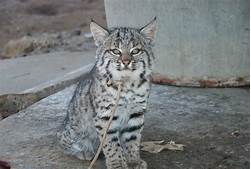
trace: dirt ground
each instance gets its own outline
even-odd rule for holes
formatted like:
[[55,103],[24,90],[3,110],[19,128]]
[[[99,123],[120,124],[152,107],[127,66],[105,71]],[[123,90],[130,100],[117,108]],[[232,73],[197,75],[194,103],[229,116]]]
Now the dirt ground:
[[9,40],[13,39],[17,39],[22,37],[26,35],[31,35],[37,33],[64,31],[80,28],[85,31],[89,33],[89,23],[92,18],[102,25],[106,25],[105,17],[105,13],[103,0],[0,0],[0,54],[3,49],[3,47]]

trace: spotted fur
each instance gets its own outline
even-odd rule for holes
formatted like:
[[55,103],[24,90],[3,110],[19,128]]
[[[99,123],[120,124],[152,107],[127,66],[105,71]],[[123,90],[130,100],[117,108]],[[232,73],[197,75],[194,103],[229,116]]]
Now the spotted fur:
[[139,169],[146,169],[147,165],[140,157],[140,146],[141,134],[144,124],[144,114],[146,110],[150,87],[150,76],[154,60],[154,56],[152,50],[152,43],[156,30],[156,18],[147,25],[141,29],[125,28],[115,28],[108,31],[98,25],[94,22],[91,23],[91,28],[97,49],[95,66],[89,74],[89,77],[79,82],[69,106],[67,116],[64,122],[64,129],[58,133],[59,143],[66,153],[77,156],[78,158],[86,160],[91,160],[94,156],[96,152],[103,134],[103,130],[106,126],[111,114],[112,109],[115,105],[116,96],[118,92],[118,88],[114,82],[117,80],[123,80],[124,82],[122,89],[121,96],[117,109],[110,128],[107,133],[107,136],[103,148],[106,159],[106,164],[108,169],[126,169],[130,168]]

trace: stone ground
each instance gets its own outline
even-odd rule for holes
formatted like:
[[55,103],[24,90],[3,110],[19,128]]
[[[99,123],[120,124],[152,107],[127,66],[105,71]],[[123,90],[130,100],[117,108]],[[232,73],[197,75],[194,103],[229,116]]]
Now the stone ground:
[[[249,88],[228,88],[214,89],[184,88],[167,86],[153,85],[153,89],[150,97],[149,106],[149,111],[146,115],[146,123],[143,134],[143,140],[147,141],[158,140],[173,141],[186,145],[185,150],[181,152],[169,151],[164,151],[158,154],[151,154],[147,152],[142,152],[142,158],[146,160],[150,169],[249,169],[249,158]],[[22,111],[5,119],[0,122],[0,159],[10,162],[12,169],[80,169],[87,168],[89,162],[85,162],[63,154],[56,146],[55,138],[55,134],[63,120],[66,113],[66,108],[74,89],[74,85],[60,92],[50,96]],[[97,162],[96,169],[104,168],[104,157]]]

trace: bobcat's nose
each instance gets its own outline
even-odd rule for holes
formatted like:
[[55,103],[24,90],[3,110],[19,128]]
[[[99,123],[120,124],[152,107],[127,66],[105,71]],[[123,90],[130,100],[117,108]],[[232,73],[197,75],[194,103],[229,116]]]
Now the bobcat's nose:
[[126,55],[125,55],[123,56],[122,56],[121,60],[124,65],[127,66],[130,64],[132,58],[130,56]]
[[122,60],[122,63],[126,66],[128,66],[130,64],[131,60],[129,59],[126,59]]

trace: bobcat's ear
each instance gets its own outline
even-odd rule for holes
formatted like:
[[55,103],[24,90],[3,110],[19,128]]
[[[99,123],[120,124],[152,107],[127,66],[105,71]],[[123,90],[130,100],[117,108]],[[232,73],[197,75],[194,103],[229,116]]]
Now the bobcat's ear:
[[140,33],[148,40],[151,42],[154,41],[156,35],[157,27],[157,21],[156,17],[152,20],[151,21],[151,22],[147,24],[147,25],[140,29]]
[[109,34],[107,30],[99,25],[95,22],[92,20],[90,24],[90,29],[94,39],[96,47],[97,46],[98,46],[102,44],[103,44],[104,40]]

